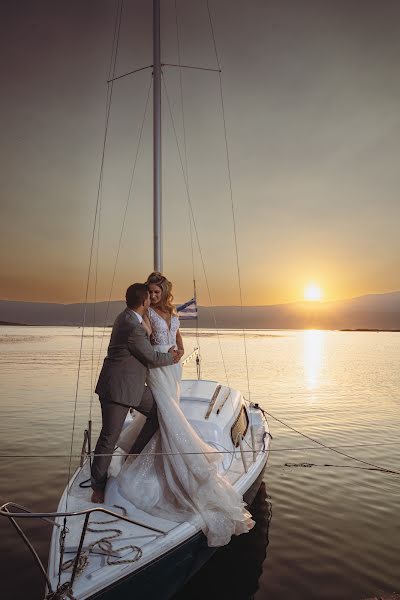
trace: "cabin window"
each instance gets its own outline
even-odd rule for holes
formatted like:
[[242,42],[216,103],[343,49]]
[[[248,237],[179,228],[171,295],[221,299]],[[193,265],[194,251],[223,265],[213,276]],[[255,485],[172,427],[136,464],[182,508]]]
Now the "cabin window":
[[239,447],[239,441],[240,435],[244,437],[246,435],[249,423],[248,415],[246,409],[244,405],[242,405],[241,409],[231,428],[231,438],[233,443],[235,447]]

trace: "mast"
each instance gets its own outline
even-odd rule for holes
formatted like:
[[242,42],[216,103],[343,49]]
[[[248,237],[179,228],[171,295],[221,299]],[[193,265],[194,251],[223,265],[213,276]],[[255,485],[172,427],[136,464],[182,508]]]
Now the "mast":
[[161,194],[162,180],[161,176],[162,172],[161,157],[161,66],[160,21],[160,0],[153,0],[153,228],[154,250],[154,270],[161,272],[163,267],[162,252],[162,217]]

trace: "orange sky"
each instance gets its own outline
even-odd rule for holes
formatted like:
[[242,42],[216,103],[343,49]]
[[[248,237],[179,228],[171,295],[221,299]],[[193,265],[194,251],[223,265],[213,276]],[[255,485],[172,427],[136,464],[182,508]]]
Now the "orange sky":
[[[400,41],[396,25],[400,20],[400,4],[387,1],[384,12],[377,3],[365,2],[361,14],[357,0],[340,3],[293,2],[282,3],[243,2],[225,0],[211,5],[221,65],[243,303],[249,305],[281,303],[301,300],[308,281],[319,283],[327,300],[398,290],[400,265],[399,221],[400,81],[397,75]],[[6,7],[4,35],[0,41],[5,87],[2,96],[0,263],[1,277],[0,299],[75,303],[84,299],[104,127],[104,115],[114,11],[106,0],[97,2],[96,19],[81,3],[47,2],[37,6],[27,1]],[[217,74],[186,70],[182,74],[190,196],[213,304],[240,304],[223,123]],[[102,198],[97,299],[108,299],[120,233],[151,75],[146,71],[115,84],[106,150]],[[174,282],[177,301],[191,296],[193,268],[186,192],[173,129],[164,92],[163,115],[164,272]],[[112,298],[121,298],[130,282],[144,280],[152,268],[151,118],[147,112],[123,235]],[[116,72],[120,74],[151,63],[150,4],[132,2],[124,14]],[[216,67],[205,6],[194,2],[178,3],[182,63]],[[184,154],[179,70],[163,68],[180,150]],[[163,61],[177,63],[174,3],[163,0]],[[194,262],[200,304],[210,304],[199,250],[194,243]],[[94,300],[93,272],[89,300]],[[229,6],[230,20],[224,18]]]

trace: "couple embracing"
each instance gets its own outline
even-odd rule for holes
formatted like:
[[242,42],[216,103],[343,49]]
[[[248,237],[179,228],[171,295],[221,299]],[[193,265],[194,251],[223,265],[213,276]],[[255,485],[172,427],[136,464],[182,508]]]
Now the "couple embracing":
[[145,284],[137,283],[130,286],[126,293],[127,308],[119,315],[114,323],[107,355],[96,388],[102,411],[102,429],[96,446],[91,475],[94,502],[104,502],[108,468],[128,411],[132,407],[146,416],[146,422],[133,444],[126,460],[117,478],[120,493],[138,508],[150,514],[177,521],[197,521],[206,535],[209,546],[221,546],[229,543],[231,536],[247,532],[254,524],[242,498],[225,478],[218,473],[219,454],[200,437],[188,422],[179,405],[181,372],[180,360],[184,352],[178,317],[172,304],[172,284],[160,273],[152,273]]

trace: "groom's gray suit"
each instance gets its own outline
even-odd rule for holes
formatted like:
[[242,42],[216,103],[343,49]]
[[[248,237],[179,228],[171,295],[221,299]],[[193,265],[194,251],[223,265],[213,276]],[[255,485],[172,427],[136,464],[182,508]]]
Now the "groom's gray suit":
[[133,407],[146,416],[147,420],[130,451],[133,454],[141,452],[158,427],[157,410],[151,391],[145,385],[146,374],[147,368],[164,366],[173,364],[173,356],[169,353],[156,352],[151,345],[146,331],[135,312],[127,307],[115,320],[108,349],[95,391],[99,396],[102,412],[102,429],[95,450],[95,456],[92,464],[91,481],[93,489],[104,489],[107,479],[107,473],[113,451],[122,429],[129,408]]

